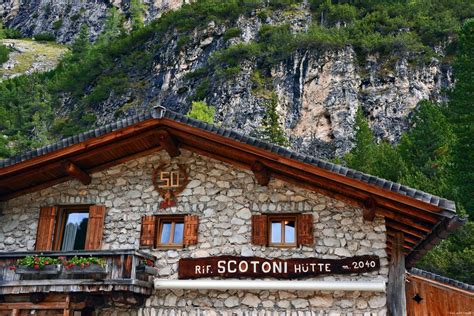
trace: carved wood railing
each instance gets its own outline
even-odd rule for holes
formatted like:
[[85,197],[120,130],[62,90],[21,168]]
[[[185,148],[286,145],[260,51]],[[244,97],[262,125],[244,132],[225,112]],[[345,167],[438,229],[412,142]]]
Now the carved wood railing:
[[[153,273],[156,269],[145,267],[144,262],[155,262],[155,257],[137,250],[104,250],[102,251],[80,251],[58,252],[22,252],[0,253],[0,295],[33,293],[38,292],[57,292],[61,293],[82,292],[90,293],[99,292],[115,292],[119,291],[145,295],[151,295],[153,287]],[[56,258],[65,257],[69,259],[75,256],[82,257],[97,257],[105,260],[105,271],[95,271],[76,269],[74,273],[60,265],[58,273],[38,270],[37,274],[12,270],[11,266],[15,265],[15,260],[33,255]]]

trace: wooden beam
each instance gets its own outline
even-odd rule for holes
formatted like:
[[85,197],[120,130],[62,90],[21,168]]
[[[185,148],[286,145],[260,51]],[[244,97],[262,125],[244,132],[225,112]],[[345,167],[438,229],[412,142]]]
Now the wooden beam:
[[409,197],[399,193],[390,191],[374,185],[336,173],[329,171],[325,169],[289,158],[283,157],[275,153],[270,152],[267,150],[224,137],[220,135],[188,125],[184,123],[175,121],[171,119],[161,118],[161,124],[173,129],[173,133],[180,131],[193,134],[195,136],[218,142],[242,152],[250,153],[259,157],[268,159],[272,161],[278,161],[280,164],[298,168],[301,171],[320,176],[351,187],[371,193],[375,195],[391,201],[399,201],[408,206],[418,208],[425,211],[435,213],[444,212],[440,207]]
[[370,198],[365,201],[363,211],[363,219],[366,221],[370,221],[371,223],[374,219],[376,214],[376,209],[377,205],[376,201],[372,198]]
[[69,161],[68,161],[64,163],[64,168],[66,173],[71,176],[85,185],[89,185],[90,184],[92,179],[91,179],[90,175],[75,164]]
[[90,174],[101,171],[107,169],[116,165],[124,163],[134,159],[137,159],[151,154],[159,151],[163,148],[162,147],[158,145],[158,146],[142,151],[135,153],[119,158],[115,160],[109,161],[103,164],[94,167],[88,170]]
[[430,233],[432,231],[432,227],[431,224],[423,223],[420,219],[416,219],[410,216],[401,215],[383,208],[378,208],[376,212],[382,216],[397,222],[420,230],[426,233]]
[[4,201],[23,195],[41,190],[72,179],[68,176],[65,177],[55,179],[36,185],[31,186],[24,189],[19,190],[7,195],[0,196],[0,201]]
[[406,273],[405,268],[405,258],[403,252],[404,236],[402,232],[397,232],[393,240],[391,252],[391,260],[389,266],[389,275],[387,289],[387,300],[389,312],[393,315],[407,316],[405,288],[405,277]]
[[72,155],[78,154],[80,152],[91,150],[91,149],[100,147],[107,143],[129,137],[130,136],[139,134],[151,128],[154,128],[160,124],[156,119],[150,119],[131,126],[97,137],[92,138],[83,142],[46,154],[3,168],[0,168],[0,176],[9,176],[15,173],[24,172],[29,169],[35,169],[57,160],[68,158]]
[[44,302],[36,304],[35,303],[27,302],[11,302],[7,303],[0,303],[0,310],[9,310],[16,309],[23,310],[21,309],[31,310],[36,309],[40,310],[51,309],[63,309],[67,308],[68,304],[69,303],[63,302]]
[[[406,244],[410,244],[414,247],[418,244],[420,240],[408,234],[403,232],[404,234],[404,243]],[[387,229],[386,234],[391,237],[394,238],[395,238],[397,233],[399,233],[399,231],[391,229]]]
[[262,186],[267,186],[270,180],[270,173],[268,169],[269,168],[266,168],[264,164],[257,160],[252,164],[251,169],[253,172],[255,177],[258,184]]
[[387,218],[385,224],[386,222],[386,227],[395,230],[401,231],[422,239],[424,239],[426,235],[424,232],[419,231],[419,230],[406,225],[401,224],[388,218]]
[[170,156],[171,157],[175,157],[180,155],[180,152],[176,141],[175,140],[168,131],[164,130],[159,130],[157,133],[158,141],[161,146],[162,147],[167,151]]

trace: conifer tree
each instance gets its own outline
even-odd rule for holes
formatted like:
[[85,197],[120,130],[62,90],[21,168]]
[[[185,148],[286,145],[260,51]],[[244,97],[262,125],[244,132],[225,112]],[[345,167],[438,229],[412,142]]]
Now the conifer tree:
[[144,10],[143,5],[140,0],[131,0],[130,3],[130,9],[131,21],[132,29],[134,30],[142,28],[144,25]]
[[101,35],[98,40],[98,45],[107,45],[112,40],[119,37],[120,35],[124,33],[123,25],[124,21],[123,16],[117,8],[113,7],[108,10],[107,18],[104,24],[104,28]]
[[414,113],[411,122],[411,128],[402,138],[398,149],[404,161],[407,168],[404,172],[401,182],[409,186],[451,199],[455,199],[455,191],[451,183],[452,180],[450,167],[452,160],[452,147],[455,142],[455,137],[453,133],[452,128],[440,107],[428,101],[421,101]]
[[466,209],[472,218],[474,218],[474,75],[474,19],[470,19],[464,24],[459,37],[459,49],[453,67],[454,76],[456,80],[454,89],[450,90],[449,97],[448,110],[450,118],[457,141],[454,148],[453,171],[455,182],[459,188],[459,199],[461,203]]
[[277,105],[277,96],[273,92],[272,97],[268,102],[266,114],[263,119],[262,126],[263,124],[262,138],[275,144],[282,146],[288,146],[289,142],[284,133],[284,132],[279,123],[279,116],[276,109]]
[[74,42],[71,47],[71,52],[72,50],[73,55],[78,56],[78,57],[83,55],[88,51],[90,47],[89,34],[89,30],[86,24],[82,24],[80,31]]
[[373,168],[375,161],[375,154],[376,150],[375,139],[361,108],[357,110],[355,121],[355,147],[343,158],[347,163],[348,167],[356,169],[360,171],[373,174]]

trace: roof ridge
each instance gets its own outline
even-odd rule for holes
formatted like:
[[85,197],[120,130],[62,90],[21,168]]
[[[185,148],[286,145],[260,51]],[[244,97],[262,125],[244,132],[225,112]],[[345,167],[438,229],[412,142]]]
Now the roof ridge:
[[460,289],[465,290],[472,292],[474,292],[474,285],[472,285],[450,278],[439,275],[428,271],[416,268],[411,268],[408,273],[415,275],[415,276],[419,276],[436,281],[450,285]]

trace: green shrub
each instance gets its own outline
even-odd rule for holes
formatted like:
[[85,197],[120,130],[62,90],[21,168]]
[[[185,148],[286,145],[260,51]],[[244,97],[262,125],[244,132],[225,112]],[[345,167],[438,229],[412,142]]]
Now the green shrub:
[[269,7],[273,8],[274,9],[285,9],[289,7],[294,6],[301,3],[303,1],[299,0],[269,0],[268,3]]
[[231,28],[227,29],[223,36],[223,39],[226,41],[232,38],[238,37],[242,34],[242,30],[238,28]]
[[61,19],[54,21],[52,25],[54,30],[59,30],[63,24],[63,20]]
[[190,41],[191,38],[190,37],[186,35],[182,35],[182,37],[181,35],[177,41],[177,49],[179,50]]
[[75,22],[81,18],[81,14],[77,13],[73,15],[72,15],[70,19],[72,22]]
[[55,41],[56,39],[54,35],[53,34],[44,32],[45,33],[41,33],[34,35],[34,40],[39,41]]
[[18,39],[23,38],[23,37],[20,31],[15,29],[7,28],[5,30],[4,28],[5,36],[6,38],[13,39]]
[[210,86],[210,84],[209,79],[205,78],[207,79],[202,80],[198,86],[196,88],[194,98],[196,100],[205,100],[209,92]]
[[187,115],[188,117],[203,121],[213,125],[214,122],[215,108],[207,105],[205,102],[201,101],[193,101],[191,110]]
[[8,61],[9,57],[9,54],[10,50],[4,45],[0,44],[0,65],[1,65],[7,61]]

